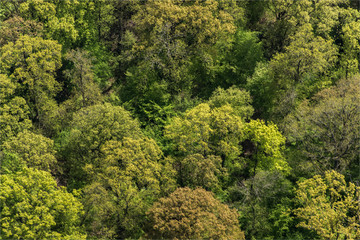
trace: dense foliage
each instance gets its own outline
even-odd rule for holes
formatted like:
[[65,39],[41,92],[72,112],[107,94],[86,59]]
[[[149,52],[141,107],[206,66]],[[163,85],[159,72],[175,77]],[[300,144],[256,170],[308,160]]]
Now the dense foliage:
[[0,0],[0,239],[142,239],[146,238],[199,239],[360,239],[360,153],[360,3],[356,0],[270,0],[264,1],[242,0],[127,0]]

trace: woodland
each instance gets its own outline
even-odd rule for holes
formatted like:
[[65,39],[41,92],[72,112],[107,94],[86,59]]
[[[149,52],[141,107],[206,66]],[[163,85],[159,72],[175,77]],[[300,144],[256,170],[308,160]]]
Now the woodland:
[[267,239],[360,239],[360,2],[355,0],[96,0],[0,0],[0,239]]

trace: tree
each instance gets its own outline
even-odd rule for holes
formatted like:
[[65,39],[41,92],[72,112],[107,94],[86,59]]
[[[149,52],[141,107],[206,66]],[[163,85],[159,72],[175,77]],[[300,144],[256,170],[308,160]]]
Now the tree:
[[358,10],[349,8],[347,11],[342,11],[339,18],[342,19],[341,24],[341,30],[340,34],[341,38],[339,39],[342,43],[339,50],[340,56],[340,65],[344,72],[341,76],[347,78],[359,72],[359,62],[358,53],[360,50],[360,19],[359,21],[360,13]]
[[212,154],[221,155],[224,164],[225,159],[233,159],[240,154],[239,143],[243,138],[244,121],[250,118],[253,112],[251,104],[251,99],[249,93],[234,86],[225,90],[221,88],[216,89],[208,102],[199,104],[186,112],[183,117],[174,117],[166,127],[164,133],[165,137],[172,140],[177,145],[173,145],[176,154],[181,154],[179,155],[198,153],[206,156]]
[[[241,229],[245,232],[246,236],[250,236],[261,239],[269,238],[282,239],[286,239],[291,238],[291,234],[293,234],[295,229],[295,223],[294,218],[291,214],[291,209],[290,200],[293,196],[292,189],[293,187],[290,181],[288,181],[282,173],[278,171],[258,171],[255,176],[254,176],[242,181],[238,180],[233,186],[229,187],[229,198],[233,206],[239,210],[240,216]],[[276,216],[279,218],[274,218]]]
[[94,81],[94,75],[91,68],[92,64],[91,62],[92,58],[90,57],[88,52],[79,50],[70,50],[66,55],[66,59],[72,62],[73,66],[71,70],[66,71],[67,78],[69,78],[74,89],[74,98],[80,98],[80,103],[74,105],[80,108],[95,104],[101,100],[101,94],[100,90],[98,86]]
[[[247,78],[253,74],[257,63],[263,60],[263,54],[262,45],[257,36],[258,32],[253,32],[242,29],[238,29],[235,34],[229,36],[230,40],[228,38],[224,42],[219,40],[216,44],[218,51],[214,57],[217,62],[216,70],[215,86],[217,84],[224,88],[228,88],[232,85],[243,86],[246,82]],[[207,86],[200,86],[203,87]]]
[[168,197],[159,199],[147,213],[149,220],[149,229],[147,232],[147,238],[164,238],[168,239],[172,238],[181,239],[202,239],[206,238],[227,239],[245,239],[243,232],[239,230],[238,216],[237,212],[231,209],[226,205],[214,198],[213,194],[200,188],[193,190],[186,188],[179,188]]
[[175,143],[174,148],[175,153],[182,155],[198,153],[205,156],[213,154],[218,155],[223,155],[224,157],[223,161],[230,159],[234,159],[240,154],[239,143],[243,140],[244,134],[243,135],[244,124],[243,120],[234,114],[234,111],[230,105],[226,104],[218,108],[211,109],[208,103],[203,103],[186,112],[184,118],[177,117],[173,118],[170,124],[165,127],[165,137],[171,140]]
[[[255,175],[256,171],[261,170],[277,170],[285,172],[290,171],[283,155],[283,147],[285,143],[285,139],[273,123],[265,124],[265,122],[260,120],[250,120],[250,122],[245,122],[252,110],[251,106],[247,102],[240,93],[230,89],[228,93],[233,92],[237,94],[227,96],[219,90],[210,98],[209,103],[203,103],[186,112],[183,117],[174,117],[165,128],[164,137],[171,141],[172,153],[180,159],[193,154],[200,154],[206,159],[211,155],[220,156],[222,161],[221,166],[226,167],[231,176],[230,182],[240,177],[247,177]],[[236,108],[237,112],[226,102],[230,101]],[[179,160],[180,164],[184,160]]]
[[252,105],[254,108],[254,117],[259,117],[263,119],[269,119],[271,112],[272,108],[275,104],[277,90],[274,86],[273,81],[273,75],[270,69],[268,62],[259,62],[256,67],[252,76],[248,78],[245,87],[246,90],[250,92],[252,100]]
[[95,237],[118,238],[137,238],[141,236],[143,229],[145,213],[156,199],[174,189],[175,185],[174,177],[175,173],[172,167],[172,162],[162,156],[162,152],[153,140],[147,138],[135,139],[125,137],[120,141],[109,141],[103,146],[102,151],[104,155],[102,158],[97,160],[97,164],[88,164],[85,168],[91,177],[91,183],[84,188],[85,195],[84,200],[84,205],[86,210],[85,221],[88,227],[88,231],[90,235]]
[[253,161],[251,161],[248,163],[250,171],[255,175],[256,171],[261,170],[274,170],[281,171],[285,173],[289,171],[288,165],[283,155],[283,149],[285,142],[285,138],[280,132],[275,124],[271,123],[265,124],[265,122],[261,120],[251,120],[245,127],[245,137],[247,141],[244,144],[244,154]]
[[142,136],[138,122],[131,118],[130,114],[126,110],[119,106],[113,106],[108,103],[104,104],[98,104],[83,108],[73,115],[73,120],[70,125],[72,128],[67,134],[65,131],[66,136],[61,148],[61,158],[66,164],[66,172],[67,176],[75,186],[82,186],[87,180],[86,174],[83,169],[86,164],[91,164],[96,162],[96,159],[100,158],[102,153],[101,150],[104,145],[110,140],[120,141],[125,137],[131,136],[132,138],[136,139]]
[[335,66],[337,58],[337,48],[334,44],[332,39],[328,39],[318,36],[313,33],[313,27],[309,24],[303,24],[295,35],[290,38],[291,42],[289,46],[285,47],[285,52],[274,56],[270,63],[270,67],[273,74],[273,84],[277,89],[276,94],[277,96],[275,101],[277,104],[272,109],[274,118],[280,119],[288,114],[296,106],[298,99],[303,99],[310,96],[327,85],[330,85],[330,81],[324,76],[328,75],[330,69]]
[[208,90],[211,83],[208,72],[213,72],[215,44],[220,39],[227,39],[228,35],[235,32],[234,22],[242,12],[233,0],[220,2],[211,0],[203,1],[189,1],[168,0],[164,1],[147,1],[132,18],[133,28],[126,31],[123,37],[123,53],[119,56],[120,65],[130,66],[125,71],[126,79],[120,93],[122,100],[130,104],[143,119],[147,115],[138,107],[152,102],[162,107],[170,104],[174,97],[182,97],[204,95],[208,96],[215,87]]
[[16,172],[20,171],[24,168],[26,167],[26,163],[15,154],[13,153],[9,153],[6,151],[2,150],[0,153],[0,161],[1,165],[0,174],[7,174]]
[[181,156],[198,153],[205,157],[211,155],[221,156],[222,160],[222,166],[226,166],[233,171],[237,172],[241,169],[247,169],[248,173],[254,174],[258,169],[288,171],[287,164],[282,154],[285,139],[278,130],[276,125],[271,123],[267,124],[259,120],[252,120],[247,123],[240,117],[236,114],[231,106],[225,103],[223,106],[211,109],[207,103],[203,103],[186,112],[185,117],[175,117],[168,126],[165,127],[165,137],[173,141],[173,145],[174,154]]
[[293,33],[295,29],[293,25],[290,20],[294,14],[295,10],[295,6],[298,5],[296,1],[290,0],[272,0],[264,2],[257,2],[247,1],[248,5],[247,9],[251,10],[250,22],[252,17],[258,15],[258,21],[252,25],[254,25],[253,30],[261,32],[261,41],[263,45],[264,49],[264,55],[267,59],[271,59],[275,54],[279,52],[283,52],[283,48],[289,44],[289,38]]
[[[291,114],[287,117],[282,127],[288,140],[289,144],[293,145],[292,150],[293,156],[289,159],[292,159],[292,164],[296,164],[298,170],[305,171],[305,174],[319,174],[327,170],[335,170],[343,174],[350,173],[353,178],[359,179],[359,167],[358,163],[359,159],[358,151],[359,147],[359,124],[360,120],[359,101],[359,76],[355,76],[350,79],[344,79],[331,88],[322,90],[310,101],[306,100]],[[298,161],[303,158],[305,161]]]
[[24,18],[30,20],[34,20],[43,24],[44,25],[45,35],[49,38],[59,41],[63,45],[65,49],[87,46],[99,41],[109,33],[110,26],[114,21],[113,13],[114,9],[112,2],[103,0],[95,1],[88,0],[84,1],[75,1],[67,0],[63,1],[51,0],[28,0],[19,4],[19,14]]
[[13,1],[1,0],[0,3],[0,21],[6,20],[17,15],[17,17],[20,13],[19,8],[22,1]]
[[336,239],[358,239],[360,236],[360,207],[359,203],[360,193],[360,188],[351,183],[346,183],[344,176],[335,171],[326,171],[324,176],[317,175],[310,179],[308,179],[298,183],[298,188],[296,191],[296,200],[298,201],[299,207],[294,211],[296,215],[301,221],[298,226],[315,231],[321,238]]
[[235,114],[243,119],[248,120],[253,114],[254,110],[252,106],[252,99],[249,92],[243,89],[239,89],[234,85],[229,88],[225,89],[218,87],[212,94],[208,102],[211,108],[217,108],[222,106],[228,104],[233,108]]
[[20,132],[27,129],[30,129],[32,126],[31,120],[29,118],[30,113],[29,108],[25,100],[21,97],[14,96],[16,89],[16,84],[11,81],[6,75],[0,73],[0,144],[11,137],[16,136]]
[[179,158],[175,163],[175,168],[179,174],[179,178],[180,186],[185,186],[193,188],[196,187],[201,187],[209,191],[211,190],[215,192],[221,189],[221,178],[226,178],[226,169],[221,166],[222,161],[220,156],[210,155],[206,157],[200,154],[193,154],[187,156],[184,158]]
[[[59,41],[62,45],[67,46],[76,40],[78,33],[74,25],[74,13],[64,12],[62,16],[59,16],[57,9],[55,4],[50,1],[38,0],[29,0],[20,4],[19,9],[23,18],[36,21],[42,23],[44,27],[46,37]],[[66,6],[73,5],[68,1],[60,1]],[[74,5],[72,7],[75,11],[74,6],[78,5],[78,2],[73,2]]]
[[284,52],[284,48],[290,44],[292,40],[290,38],[294,36],[304,25],[311,25],[314,35],[321,37],[327,40],[338,38],[340,36],[335,33],[334,35],[334,30],[341,29],[341,15],[345,13],[345,15],[354,10],[350,6],[350,0],[315,0],[317,1],[305,0],[300,2],[292,0],[273,0],[263,3],[248,3],[246,8],[252,12],[250,18],[255,15],[258,20],[255,24],[252,23],[253,29],[261,32],[262,40],[265,50],[265,54],[268,59],[270,59],[278,53]]
[[25,35],[16,40],[15,44],[11,42],[1,48],[0,63],[0,71],[6,74],[12,81],[16,85],[17,93],[25,99],[30,108],[30,113],[31,119],[40,125],[40,127],[45,129],[49,132],[55,128],[57,104],[54,98],[60,89],[60,85],[55,78],[56,71],[61,67],[61,45],[52,40],[45,40],[39,37],[32,37]]
[[4,239],[42,239],[46,238],[67,239],[85,239],[86,235],[82,233],[80,226],[80,217],[82,213],[82,204],[70,193],[66,192],[64,187],[57,188],[55,181],[51,175],[47,172],[35,169],[24,168],[22,171],[10,174],[1,175],[0,198],[0,209],[1,217],[0,222],[2,229],[0,233],[0,237]]
[[18,38],[23,35],[27,35],[33,37],[39,36],[41,37],[43,33],[43,28],[42,24],[32,20],[25,20],[19,16],[15,16],[9,19],[8,19],[2,23],[2,26],[0,30],[0,47],[5,45],[10,42],[15,43]]
[[[264,46],[268,47],[274,42],[276,46],[281,46],[279,49],[270,53],[272,57],[270,63],[270,77],[273,81],[271,87],[275,86],[274,97],[271,109],[272,114],[271,119],[278,122],[293,110],[299,102],[306,98],[309,98],[322,89],[331,85],[333,80],[352,75],[358,71],[357,67],[358,61],[354,54],[358,48],[358,40],[359,36],[356,31],[358,11],[350,7],[350,1],[346,0],[339,0],[313,1],[307,0],[299,2],[291,0],[285,0],[281,1],[270,1],[268,6],[269,10],[264,12],[264,22],[268,21],[272,24],[280,26],[281,29],[274,34],[274,30],[261,22],[258,24],[264,26],[263,35],[263,39]],[[273,45],[270,50],[277,49]],[[271,21],[274,16],[276,21]]]
[[272,61],[271,66],[274,70],[277,78],[281,80],[291,79],[292,81],[288,83],[283,83],[283,87],[289,87],[291,84],[299,82],[305,74],[315,74],[325,73],[334,63],[336,59],[337,50],[332,41],[313,34],[313,29],[310,24],[306,24],[299,28],[297,33],[291,38],[291,42],[289,46],[285,47],[286,52],[277,54]]
[[55,157],[56,152],[54,149],[54,144],[53,140],[26,130],[18,134],[16,137],[10,138],[2,144],[1,148],[6,152],[16,154],[18,158],[25,162],[27,167],[50,172],[50,169],[54,174],[57,167],[57,161]]
[[88,52],[83,50],[78,49],[76,50],[71,50],[66,53],[65,58],[69,63],[69,69],[64,70],[64,74],[67,79],[65,87],[64,95],[68,95],[68,97],[65,101],[60,104],[59,117],[61,117],[63,126],[65,126],[71,122],[73,113],[81,109],[81,108],[96,104],[102,102],[102,97],[100,89],[98,85],[94,80],[95,77],[92,68],[93,67],[92,62],[93,59]]

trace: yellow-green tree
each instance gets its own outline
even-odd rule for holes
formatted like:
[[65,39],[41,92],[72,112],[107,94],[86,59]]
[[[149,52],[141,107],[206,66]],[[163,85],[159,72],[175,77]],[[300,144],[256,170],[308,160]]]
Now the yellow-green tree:
[[83,201],[86,213],[84,221],[91,237],[122,238],[130,237],[135,238],[141,236],[145,212],[156,198],[173,190],[175,184],[174,179],[174,173],[171,160],[164,157],[162,152],[154,140],[144,137],[136,120],[132,119],[129,113],[123,107],[113,106],[107,103],[94,105],[83,108],[74,115],[70,132],[64,132],[65,140],[60,150],[61,158],[64,162],[66,179],[70,188],[83,188],[84,192]]
[[139,138],[142,134],[138,122],[130,117],[130,113],[120,106],[113,106],[108,103],[104,104],[98,104],[83,108],[74,114],[73,120],[69,125],[73,128],[68,132],[64,132],[66,139],[61,148],[61,158],[66,161],[67,177],[74,180],[77,179],[83,182],[86,181],[86,175],[84,171],[85,164],[97,164],[97,159],[101,158],[102,154],[101,149],[109,140],[121,141],[125,137],[130,136],[135,139]]
[[251,118],[254,112],[254,110],[251,104],[252,103],[252,99],[249,92],[245,90],[238,88],[234,85],[226,89],[220,88],[220,87],[215,90],[214,91],[209,99],[208,103],[212,108],[216,108],[228,104],[233,108],[235,114],[243,119],[247,120]]
[[175,173],[172,167],[172,163],[168,158],[164,158],[161,151],[155,141],[147,138],[135,139],[124,137],[123,141],[109,141],[103,146],[102,150],[104,154],[103,158],[97,160],[99,165],[91,164],[86,165],[86,170],[92,178],[91,183],[84,188],[85,195],[83,200],[86,212],[85,220],[89,234],[94,237],[119,238],[125,238],[127,237],[136,238],[142,235],[143,229],[145,213],[156,199],[174,189],[175,185],[174,177]]
[[297,33],[290,37],[291,41],[290,45],[285,47],[285,51],[277,54],[271,61],[270,66],[273,76],[273,84],[277,89],[274,102],[273,114],[274,118],[280,118],[286,116],[295,106],[299,98],[307,97],[320,89],[331,84],[328,78],[322,77],[328,75],[330,71],[335,65],[337,58],[338,50],[333,40],[317,36],[313,32],[314,30],[311,24],[307,23],[298,28]]
[[57,161],[55,157],[56,152],[54,149],[54,142],[50,139],[38,134],[33,133],[29,131],[25,130],[17,135],[18,136],[10,138],[3,143],[1,147],[3,151],[10,153],[16,154],[20,160],[25,162],[27,167],[34,168],[45,171],[52,171],[54,174],[57,167]]
[[110,29],[110,24],[114,23],[115,18],[113,13],[114,11],[113,1],[98,0],[98,1],[87,0],[79,1],[65,0],[61,1],[55,0],[30,0],[20,3],[18,7],[20,16],[28,20],[34,20],[43,24],[46,37],[59,41],[66,49],[78,46],[88,46],[106,37]]
[[8,76],[15,85],[19,95],[25,99],[30,108],[30,115],[32,120],[38,123],[40,127],[50,131],[54,129],[56,125],[56,116],[57,104],[54,98],[61,88],[55,77],[56,71],[61,67],[61,46],[56,41],[50,40],[45,40],[39,37],[31,37],[23,34],[15,43],[10,42],[0,49],[0,71]]
[[[209,103],[203,103],[186,112],[183,117],[175,117],[171,121],[165,128],[165,137],[171,141],[173,154],[178,156],[179,158],[194,154],[201,154],[206,159],[211,155],[221,156],[222,161],[220,166],[227,167],[230,172],[238,172],[246,169],[247,172],[253,174],[259,169],[266,170],[278,170],[287,172],[288,168],[282,152],[285,139],[278,130],[276,125],[271,123],[265,125],[265,122],[258,120],[245,121],[252,109],[246,100],[239,104],[235,101],[230,101],[234,96],[221,97],[216,93],[209,101]],[[233,103],[236,110],[226,102],[228,101]]]
[[353,183],[349,182],[349,183],[346,182],[344,176],[335,171],[326,171],[324,176],[317,175],[310,179],[308,179],[298,183],[298,188],[296,191],[296,199],[300,207],[293,211],[300,220],[299,226],[316,232],[321,238],[332,239],[356,239],[360,238],[360,206],[359,202],[360,194],[360,188]]
[[360,22],[359,17],[360,19],[360,12],[356,9],[352,9],[350,8],[346,11],[341,11],[340,15],[340,19],[342,19],[341,24],[341,30],[339,34],[342,43],[343,43],[340,47],[340,63],[341,69],[345,72],[341,75],[346,78],[350,77],[355,74],[359,72],[359,61],[358,54],[360,50]]
[[0,144],[4,141],[11,137],[16,136],[20,132],[27,129],[30,129],[32,126],[31,120],[29,119],[30,113],[29,108],[24,98],[16,96],[14,96],[16,88],[16,84],[11,81],[6,75],[0,73]]
[[80,218],[82,214],[82,204],[72,194],[67,192],[64,187],[57,187],[56,182],[53,178],[50,173],[36,169],[24,168],[23,170],[15,173],[1,175],[0,196],[0,209],[1,217],[0,222],[1,228],[0,237],[3,239],[47,239],[51,238],[58,239],[85,239],[86,235],[82,233],[80,226]]

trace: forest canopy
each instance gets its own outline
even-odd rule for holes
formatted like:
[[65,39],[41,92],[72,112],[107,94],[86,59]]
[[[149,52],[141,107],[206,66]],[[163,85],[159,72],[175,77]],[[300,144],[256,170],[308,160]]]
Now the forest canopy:
[[360,234],[360,2],[356,0],[161,0],[0,0],[0,239],[283,239],[360,239]]

